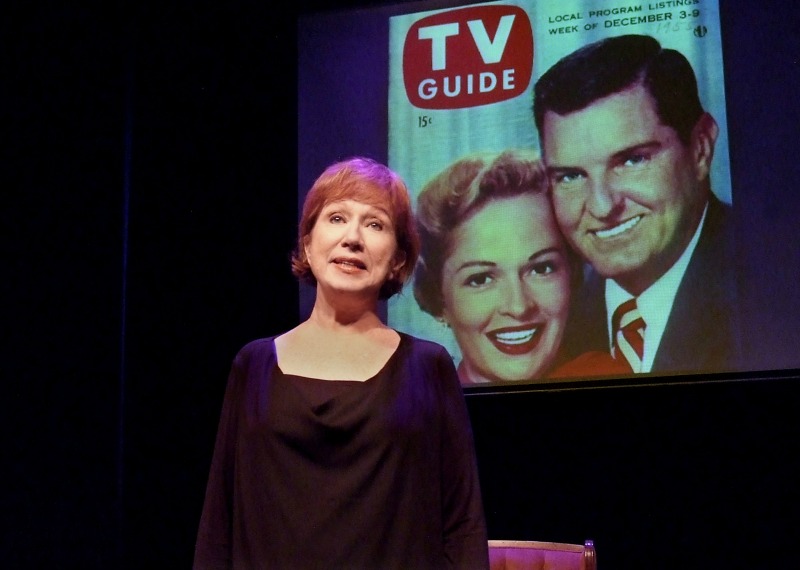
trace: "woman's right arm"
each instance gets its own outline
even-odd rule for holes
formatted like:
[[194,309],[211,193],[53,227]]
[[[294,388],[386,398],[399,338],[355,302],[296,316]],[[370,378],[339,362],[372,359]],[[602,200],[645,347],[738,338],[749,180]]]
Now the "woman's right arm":
[[239,414],[242,391],[242,376],[239,357],[233,362],[226,387],[204,502],[195,549],[193,570],[229,570],[232,566],[232,530],[234,466]]

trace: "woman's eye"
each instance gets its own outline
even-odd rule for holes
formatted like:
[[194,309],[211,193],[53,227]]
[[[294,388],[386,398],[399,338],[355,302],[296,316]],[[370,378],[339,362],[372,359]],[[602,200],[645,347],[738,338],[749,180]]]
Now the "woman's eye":
[[329,220],[333,223],[339,223],[345,220],[343,218],[341,215],[335,214],[330,216]]
[[381,222],[377,221],[374,221],[370,222],[369,227],[370,227],[377,230],[382,230],[384,226]]
[[483,287],[493,282],[493,278],[491,274],[487,273],[481,273],[473,275],[466,278],[464,282],[468,287]]
[[531,274],[538,275],[546,275],[552,273],[557,270],[558,267],[556,263],[552,261],[543,261],[545,262],[540,262],[533,265],[530,270]]

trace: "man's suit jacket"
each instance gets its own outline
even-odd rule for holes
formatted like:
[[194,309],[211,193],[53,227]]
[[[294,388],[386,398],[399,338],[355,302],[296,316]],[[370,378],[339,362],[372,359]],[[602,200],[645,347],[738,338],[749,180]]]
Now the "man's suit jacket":
[[[736,298],[735,251],[730,207],[712,196],[697,245],[678,289],[652,368],[652,373],[673,372],[706,372],[727,371],[740,369],[741,351],[740,322]],[[584,283],[573,299],[570,322],[565,334],[564,351],[569,357],[575,357],[585,352],[595,350],[608,350],[609,344],[603,278],[590,269]]]

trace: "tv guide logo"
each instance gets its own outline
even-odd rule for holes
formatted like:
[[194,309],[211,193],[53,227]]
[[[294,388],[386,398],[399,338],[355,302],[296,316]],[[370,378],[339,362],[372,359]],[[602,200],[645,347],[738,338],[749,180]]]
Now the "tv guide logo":
[[492,5],[463,8],[432,15],[415,22],[406,36],[403,52],[403,69],[405,89],[409,100],[414,106],[424,109],[456,109],[491,104],[510,99],[524,92],[531,80],[533,59],[533,33],[527,13],[518,6]]

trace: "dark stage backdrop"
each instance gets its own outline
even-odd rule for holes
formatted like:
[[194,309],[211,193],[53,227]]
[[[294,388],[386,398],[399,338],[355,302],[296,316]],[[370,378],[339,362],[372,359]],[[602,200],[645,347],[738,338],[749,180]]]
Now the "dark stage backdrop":
[[[74,6],[9,13],[3,61],[8,102],[1,111],[9,131],[4,172],[4,333],[3,353],[8,387],[1,552],[9,568],[189,568],[227,371],[236,350],[248,340],[286,330],[297,322],[298,293],[288,265],[297,218],[295,16],[259,2],[122,3],[96,11]],[[791,567],[800,468],[794,454],[800,428],[795,409],[799,394],[796,373],[743,377],[731,382],[469,396],[491,537],[562,541],[595,539],[602,568]],[[800,330],[780,317],[799,313],[792,277],[800,274],[795,250],[798,166],[792,152],[798,118],[798,11],[776,2],[721,1],[727,81],[739,95],[727,100],[729,138],[747,143],[730,148],[732,177],[748,191],[736,194],[737,214],[751,244],[739,264],[762,269],[749,300],[777,325],[749,332],[770,363],[770,352],[800,345]],[[323,8],[305,1],[294,5],[297,11]]]
[[0,65],[3,70],[3,99],[0,121],[3,125],[2,196],[0,223],[2,230],[2,339],[0,351],[3,364],[3,491],[0,495],[0,549],[3,566],[13,568],[101,567],[111,561],[116,547],[119,506],[117,488],[119,347],[120,343],[120,286],[123,141],[122,73],[118,39],[119,22],[111,11],[87,12],[16,10],[13,3],[4,8]]

